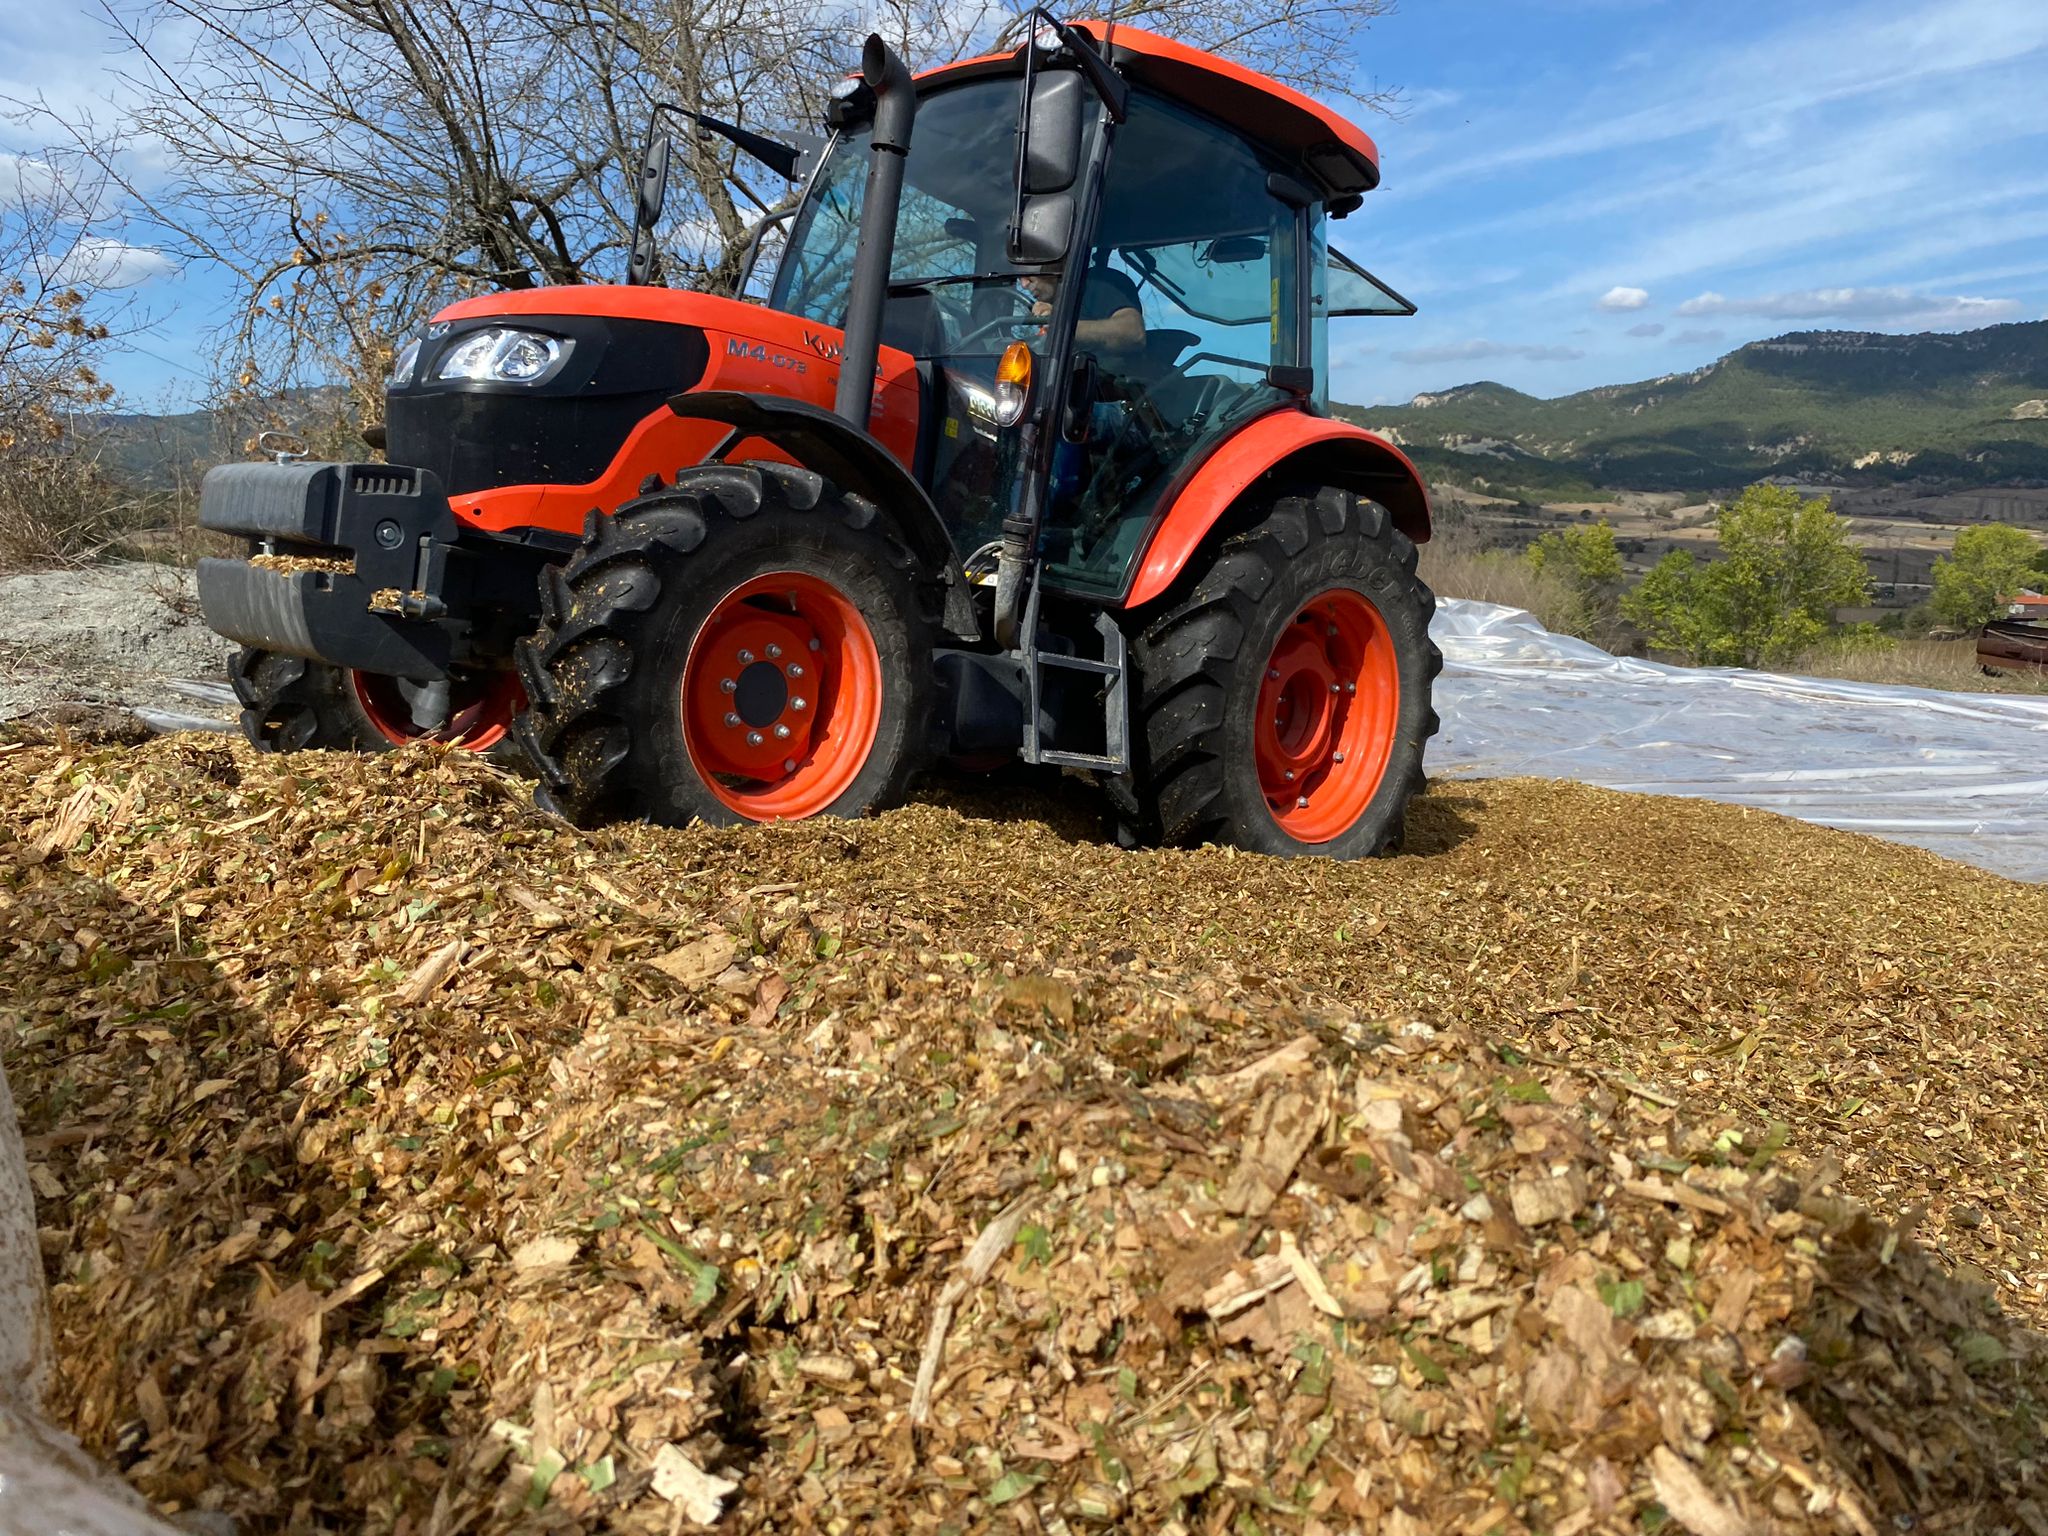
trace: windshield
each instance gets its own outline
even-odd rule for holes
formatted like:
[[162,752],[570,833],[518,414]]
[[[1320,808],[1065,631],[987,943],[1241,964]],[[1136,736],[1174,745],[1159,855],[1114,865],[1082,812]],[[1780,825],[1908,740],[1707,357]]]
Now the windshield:
[[[1020,271],[1005,255],[1005,236],[1014,190],[1019,79],[1001,76],[947,88],[921,99],[906,168],[882,328],[882,342],[925,358],[951,352],[964,340],[972,350],[999,352],[1011,335],[980,330],[1030,304],[1016,292]],[[772,307],[830,325],[843,327],[870,159],[867,131],[844,133],[822,170],[792,230],[771,297]]]

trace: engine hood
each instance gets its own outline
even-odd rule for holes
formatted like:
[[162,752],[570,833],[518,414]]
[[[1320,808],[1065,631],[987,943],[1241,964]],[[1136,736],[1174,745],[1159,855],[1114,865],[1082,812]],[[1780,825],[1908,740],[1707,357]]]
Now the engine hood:
[[684,325],[727,330],[744,330],[743,317],[763,315],[761,308],[730,299],[686,290],[650,286],[578,285],[541,287],[484,294],[449,305],[432,317],[435,327],[453,322],[509,317],[580,316]]

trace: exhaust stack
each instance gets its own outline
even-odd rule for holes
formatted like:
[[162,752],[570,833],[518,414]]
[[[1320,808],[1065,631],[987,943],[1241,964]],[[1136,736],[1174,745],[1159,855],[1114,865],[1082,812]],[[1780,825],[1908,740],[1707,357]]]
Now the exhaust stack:
[[915,88],[908,68],[879,35],[870,34],[863,49],[861,74],[875,98],[870,164],[848,303],[843,352],[835,397],[835,412],[860,430],[868,429],[880,328],[916,104]]

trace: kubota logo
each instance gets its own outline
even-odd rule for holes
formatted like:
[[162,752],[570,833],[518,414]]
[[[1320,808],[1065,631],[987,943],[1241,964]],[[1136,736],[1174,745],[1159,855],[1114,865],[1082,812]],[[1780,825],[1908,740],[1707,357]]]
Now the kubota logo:
[[804,343],[821,357],[836,361],[843,356],[843,342],[828,339],[806,330],[803,334]]

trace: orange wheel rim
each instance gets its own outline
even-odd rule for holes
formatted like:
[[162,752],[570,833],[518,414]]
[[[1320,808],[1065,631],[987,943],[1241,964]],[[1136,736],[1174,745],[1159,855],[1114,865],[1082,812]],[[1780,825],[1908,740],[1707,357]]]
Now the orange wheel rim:
[[1254,722],[1254,753],[1261,790],[1279,827],[1302,844],[1328,843],[1343,835],[1361,818],[1380,786],[1392,754],[1400,703],[1399,671],[1392,637],[1379,610],[1361,592],[1334,588],[1308,601],[1281,632],[1261,677]]
[[753,578],[726,594],[700,628],[687,657],[681,687],[682,730],[691,761],[703,782],[724,806],[751,820],[799,819],[821,813],[844,795],[868,761],[878,733],[883,695],[881,664],[872,632],[854,604],[831,582],[804,573],[776,572]]
[[347,678],[366,719],[378,733],[395,746],[422,740],[449,743],[470,751],[485,752],[506,738],[513,717],[526,706],[527,698],[515,672],[460,675],[451,680],[449,724],[439,730],[425,731],[415,724],[398,679],[384,675],[350,670]]

